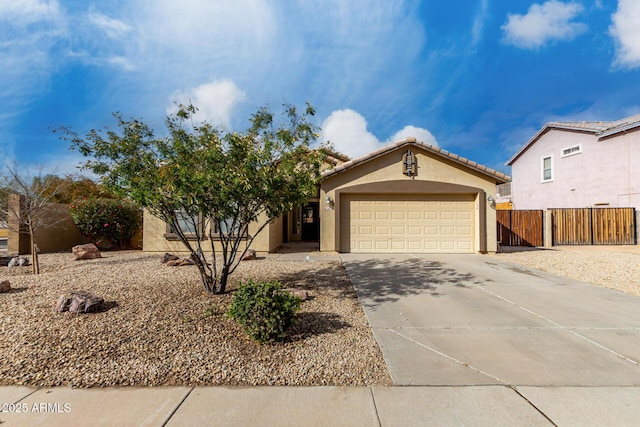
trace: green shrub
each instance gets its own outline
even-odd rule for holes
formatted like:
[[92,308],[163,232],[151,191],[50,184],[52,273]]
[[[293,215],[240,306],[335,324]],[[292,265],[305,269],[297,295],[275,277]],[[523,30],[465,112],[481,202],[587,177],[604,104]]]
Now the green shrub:
[[235,294],[228,315],[240,323],[251,337],[261,343],[271,343],[285,339],[285,331],[293,322],[296,313],[299,309],[301,300],[295,296],[283,290],[281,283],[277,281],[265,282],[255,282],[251,280],[239,287]]
[[71,217],[80,231],[96,243],[107,242],[122,248],[126,246],[139,228],[142,221],[140,209],[132,203],[124,200],[97,198],[84,198],[71,203]]

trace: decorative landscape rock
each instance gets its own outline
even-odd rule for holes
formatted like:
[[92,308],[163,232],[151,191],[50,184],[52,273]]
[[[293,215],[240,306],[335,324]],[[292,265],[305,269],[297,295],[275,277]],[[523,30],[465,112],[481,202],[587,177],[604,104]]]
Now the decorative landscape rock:
[[172,261],[178,260],[181,259],[177,256],[172,254],[166,253],[165,253],[162,259],[161,263],[166,264],[167,262]]
[[164,264],[167,266],[178,266],[195,265],[194,261],[189,258],[176,258],[178,259],[173,259],[169,260]]
[[11,289],[10,282],[7,280],[3,280],[5,281],[0,281],[0,293],[5,293],[10,291]]
[[86,260],[100,258],[102,257],[98,248],[94,244],[90,243],[89,244],[77,245],[72,248],[72,252],[76,260]]
[[241,261],[254,260],[256,259],[256,251],[252,249],[248,249],[244,254],[241,259]]
[[68,311],[74,313],[88,313],[100,310],[104,305],[104,300],[103,298],[86,291],[73,291],[69,296],[61,295],[56,304],[56,311],[61,312]]
[[11,258],[7,266],[9,267],[28,266],[29,264],[29,260],[23,257],[15,257]]
[[305,300],[309,299],[309,295],[307,291],[302,289],[298,289],[292,288],[290,289],[285,289],[285,291],[286,291],[297,297],[302,301],[307,301]]

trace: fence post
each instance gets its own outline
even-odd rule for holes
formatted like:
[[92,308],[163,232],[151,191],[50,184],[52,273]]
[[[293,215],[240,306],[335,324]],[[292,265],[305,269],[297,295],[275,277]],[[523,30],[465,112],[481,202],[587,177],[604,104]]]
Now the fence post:
[[589,208],[589,213],[590,213],[589,217],[590,225],[590,245],[594,245],[594,236],[593,215],[593,208]]
[[552,223],[552,214],[551,210],[543,210],[543,244],[545,248],[552,248],[553,244]]
[[508,238],[509,246],[511,246],[514,244],[513,240],[514,240],[513,236],[514,234],[512,230],[512,218],[513,214],[511,210],[509,210],[509,229]]
[[640,235],[640,211],[634,209],[636,224],[636,232],[635,239],[634,241],[637,246],[638,243],[638,235]]

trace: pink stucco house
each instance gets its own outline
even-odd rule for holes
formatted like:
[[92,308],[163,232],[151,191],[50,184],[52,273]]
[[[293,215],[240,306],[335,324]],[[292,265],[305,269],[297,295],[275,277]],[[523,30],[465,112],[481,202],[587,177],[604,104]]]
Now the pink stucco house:
[[506,164],[512,167],[512,177],[511,188],[498,189],[499,201],[511,201],[514,209],[578,208],[587,207],[633,207],[640,210],[640,114],[611,122],[550,122],[534,135]]

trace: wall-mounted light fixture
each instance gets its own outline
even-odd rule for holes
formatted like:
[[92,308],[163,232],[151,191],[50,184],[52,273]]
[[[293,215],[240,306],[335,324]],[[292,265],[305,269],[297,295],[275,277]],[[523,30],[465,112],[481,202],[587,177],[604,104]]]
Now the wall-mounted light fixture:
[[325,200],[326,204],[329,208],[334,208],[334,201],[331,197],[327,195]]
[[496,201],[493,196],[489,195],[487,199],[488,203],[490,207],[490,208],[495,209],[496,207]]
[[407,150],[406,154],[403,154],[402,161],[402,166],[403,174],[412,177],[416,175],[417,168],[416,161],[416,156],[411,150]]

